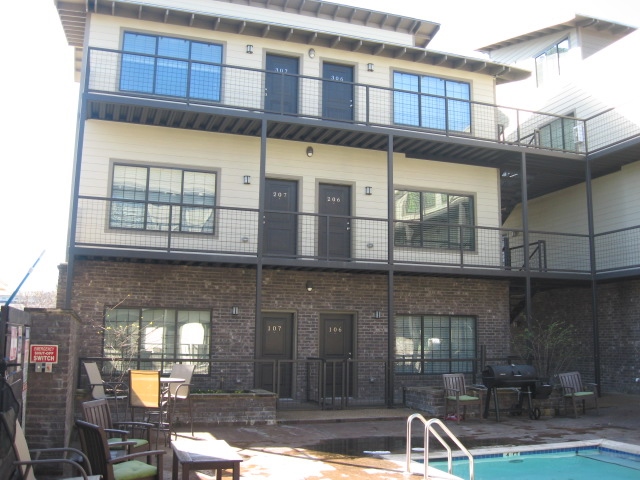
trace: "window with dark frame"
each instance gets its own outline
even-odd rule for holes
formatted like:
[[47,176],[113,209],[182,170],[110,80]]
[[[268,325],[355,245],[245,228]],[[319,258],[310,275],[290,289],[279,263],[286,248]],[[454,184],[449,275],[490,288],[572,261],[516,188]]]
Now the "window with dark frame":
[[111,203],[109,223],[110,228],[211,234],[215,233],[216,173],[177,169],[115,164],[113,168],[113,177],[111,191]]
[[416,247],[442,249],[463,249],[467,251],[475,250],[475,228],[473,196],[438,192],[403,190],[394,190],[394,230],[395,234],[394,245],[400,247]]
[[221,45],[176,38],[129,32],[124,32],[123,51],[120,75],[120,90],[151,94],[213,101],[217,102],[221,101],[222,51]]
[[394,122],[397,124],[423,127],[431,129],[470,133],[471,129],[470,83],[468,83],[428,76],[424,76],[400,72],[394,72]]
[[537,87],[541,87],[547,81],[557,77],[561,75],[564,62],[570,48],[569,38],[565,38],[551,46],[541,54],[535,57],[535,66]]
[[[558,118],[539,128],[539,142],[540,146],[553,149],[557,149],[565,151],[575,151],[576,147],[576,133],[577,124],[575,118]],[[566,116],[572,117],[573,113]]]
[[417,315],[407,315],[395,317],[395,336],[396,340],[395,365],[395,372],[401,374],[418,374],[473,373],[476,354],[477,335],[476,318],[471,316]]
[[164,359],[179,358],[186,364],[188,360],[209,359],[209,343],[211,324],[211,312],[206,310],[185,310],[150,308],[112,308],[105,315],[104,340],[104,356],[115,359],[113,369],[118,372],[125,372],[131,368],[170,370],[173,363]]

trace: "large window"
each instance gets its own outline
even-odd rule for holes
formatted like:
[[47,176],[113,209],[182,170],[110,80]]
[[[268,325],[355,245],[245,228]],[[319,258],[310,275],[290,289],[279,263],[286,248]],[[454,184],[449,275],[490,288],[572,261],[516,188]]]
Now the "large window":
[[467,83],[433,77],[398,72],[394,72],[394,89],[399,90],[394,92],[394,122],[397,124],[418,126],[432,129],[471,133],[470,94],[470,85]]
[[112,201],[110,216],[110,227],[145,230],[190,232],[214,234],[214,225],[216,194],[216,173],[167,168],[147,167],[124,165],[114,165],[111,197],[116,200]]
[[209,311],[142,308],[116,308],[108,311],[105,316],[104,356],[120,359],[115,365],[117,371],[124,371],[136,364],[133,359],[141,359],[140,368],[170,369],[170,365],[165,363],[164,359],[178,358],[183,359],[208,359],[211,316]]
[[539,142],[540,146],[548,148],[559,149],[567,151],[574,151],[576,147],[576,140],[581,141],[582,132],[578,133],[576,128],[577,124],[573,118],[558,118],[539,129]]
[[430,374],[457,373],[472,373],[474,369],[474,360],[476,356],[476,319],[469,316],[414,315],[396,317],[395,322],[396,349],[395,356],[395,373]]
[[212,44],[168,37],[126,32],[124,36],[123,51],[120,84],[120,90],[154,94],[217,101],[221,100],[221,75],[222,45]]
[[468,195],[460,195],[438,192],[403,190],[395,190],[394,198],[395,210],[395,246],[424,247],[442,249],[454,249],[475,250],[475,238],[473,197]]
[[545,82],[558,77],[562,72],[562,68],[566,60],[570,45],[568,39],[565,39],[553,45],[535,58],[536,77],[537,85],[540,88]]

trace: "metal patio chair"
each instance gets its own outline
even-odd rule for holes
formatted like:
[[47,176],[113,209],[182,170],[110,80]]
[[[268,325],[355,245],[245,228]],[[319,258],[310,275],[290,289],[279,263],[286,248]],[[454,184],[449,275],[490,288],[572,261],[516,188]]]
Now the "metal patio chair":
[[127,387],[126,383],[120,382],[105,382],[102,378],[100,370],[96,362],[84,362],[83,364],[88,377],[92,398],[96,400],[100,399],[113,400],[115,408],[115,414],[117,419],[119,419],[119,401],[127,400]]
[[[0,412],[0,451],[5,452],[0,460],[0,464],[11,461],[13,468],[13,473],[8,470],[12,468],[8,463],[2,467],[2,475],[10,475],[3,478],[15,478],[25,480],[37,480],[33,469],[44,465],[57,465],[57,470],[66,467],[71,467],[74,477],[62,476],[55,477],[78,480],[100,480],[100,475],[92,475],[91,464],[84,453],[74,448],[65,448],[29,449],[21,426],[13,410]],[[46,478],[53,478],[49,473]]]
[[[177,402],[187,402],[189,420],[191,431],[191,436],[194,437],[194,430],[191,399],[190,395],[191,381],[195,366],[191,364],[174,364],[169,377],[185,379],[183,383],[170,383],[167,392],[168,398],[172,404],[169,409],[169,415],[173,415],[175,408]],[[172,425],[171,417],[168,423]],[[177,439],[177,432],[174,432]]]
[[[143,420],[149,423],[153,423],[156,428],[156,447],[158,439],[161,430],[165,433],[165,445],[167,440],[169,399],[162,396],[160,377],[161,372],[153,370],[129,370],[129,407],[131,411],[131,420],[135,421],[135,409],[143,409]],[[151,417],[156,417],[157,421],[150,422]]]

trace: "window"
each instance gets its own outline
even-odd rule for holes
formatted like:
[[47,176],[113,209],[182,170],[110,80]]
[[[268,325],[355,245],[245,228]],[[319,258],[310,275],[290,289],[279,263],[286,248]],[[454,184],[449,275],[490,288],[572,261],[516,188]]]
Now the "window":
[[[574,130],[577,124],[573,118],[559,118],[544,126],[539,129],[539,142],[540,146],[548,148],[558,149],[566,151],[574,151],[576,147],[575,142],[575,135]],[[568,115],[573,117],[573,114]]]
[[394,92],[394,120],[396,124],[419,126],[432,129],[471,133],[470,95],[470,85],[467,83],[427,76],[420,76],[406,73],[394,72],[394,89],[399,90]]
[[558,77],[562,72],[561,68],[566,61],[566,57],[570,47],[568,38],[561,41],[553,45],[544,52],[536,57],[535,58],[536,79],[538,88],[542,86],[544,82]]
[[122,58],[120,90],[162,95],[216,101],[221,100],[221,76],[222,46],[218,45],[181,39],[126,32],[124,36],[123,47],[124,53]]
[[454,249],[475,250],[474,209],[472,196],[433,192],[426,192],[406,190],[395,190],[394,196],[395,212],[395,246],[425,247],[443,249]]
[[216,193],[216,174],[212,173],[166,168],[114,165],[111,197],[122,201],[112,201],[110,215],[110,227],[144,230],[205,233],[214,234],[214,224]]
[[119,371],[125,371],[130,368],[137,368],[137,358],[141,359],[140,368],[170,369],[170,365],[164,363],[165,358],[198,359],[208,359],[211,316],[209,311],[195,310],[182,310],[143,308],[130,309],[126,308],[116,308],[108,311],[105,316],[104,356],[119,359],[113,366]]
[[472,373],[474,369],[474,360],[476,356],[476,318],[468,316],[451,316],[431,315],[417,316],[396,316],[395,323],[396,349],[395,373],[429,374],[458,373]]

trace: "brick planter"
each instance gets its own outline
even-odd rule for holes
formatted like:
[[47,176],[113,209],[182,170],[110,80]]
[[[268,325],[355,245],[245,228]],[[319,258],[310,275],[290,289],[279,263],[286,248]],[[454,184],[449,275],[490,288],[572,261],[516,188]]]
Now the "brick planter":
[[[229,424],[252,425],[262,424],[275,425],[277,421],[276,416],[276,405],[277,397],[275,393],[263,390],[252,390],[241,393],[191,393],[194,425],[205,427]],[[188,408],[187,403],[183,401],[176,405],[173,422],[178,427],[186,425],[188,421]]]

